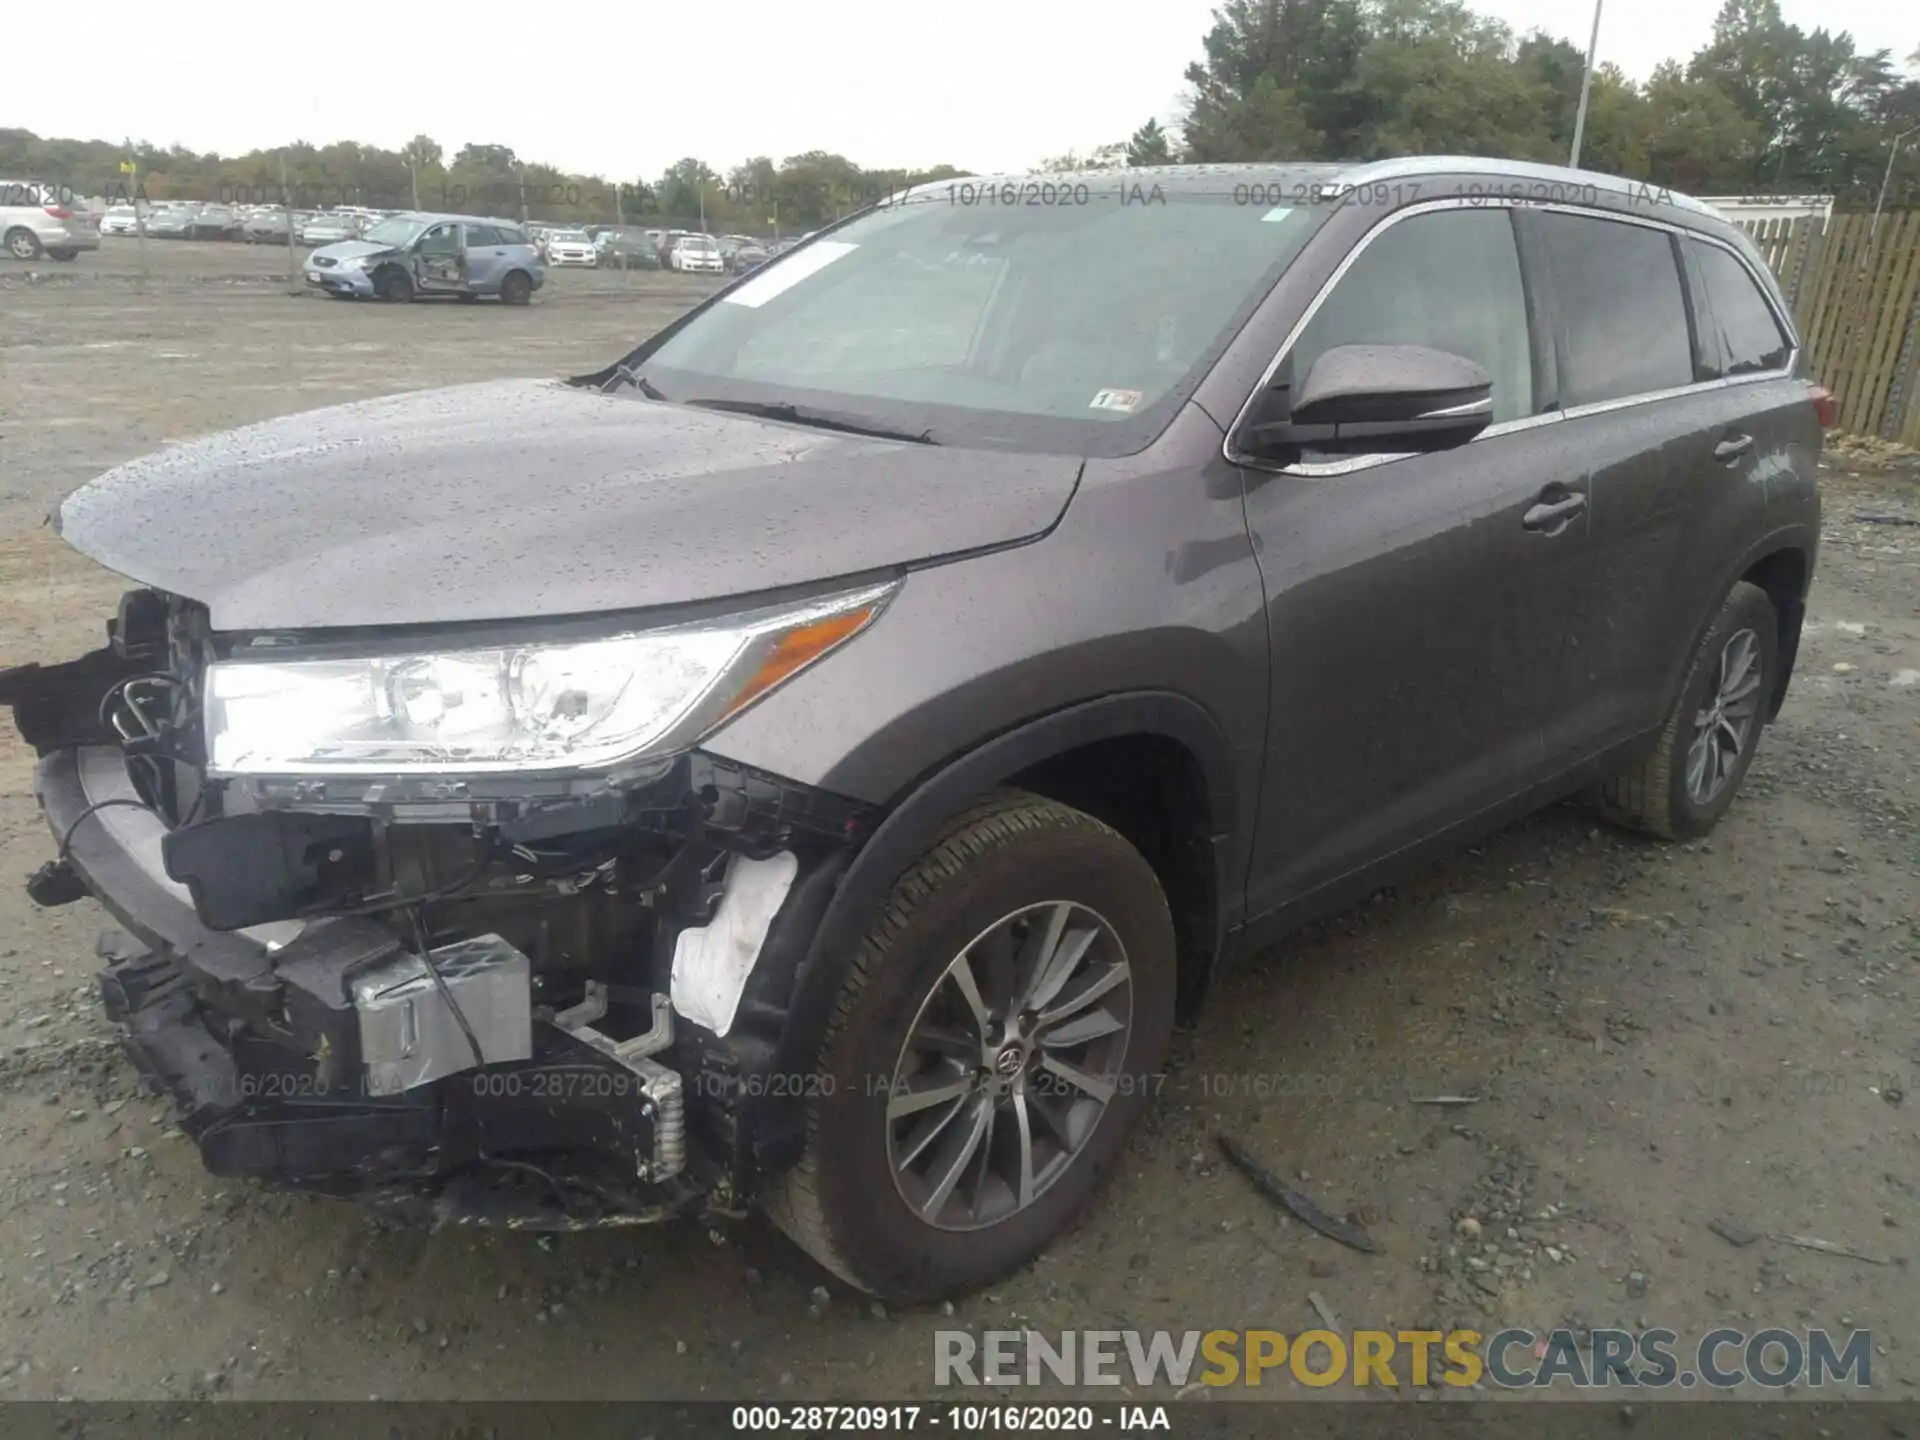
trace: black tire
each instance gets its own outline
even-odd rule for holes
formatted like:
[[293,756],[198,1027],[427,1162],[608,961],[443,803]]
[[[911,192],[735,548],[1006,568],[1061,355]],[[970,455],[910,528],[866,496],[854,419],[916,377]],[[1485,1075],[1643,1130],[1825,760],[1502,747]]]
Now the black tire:
[[[832,1273],[868,1293],[899,1302],[920,1302],[985,1285],[1031,1259],[1078,1218],[1117,1159],[1127,1133],[1155,1090],[1174,1016],[1175,936],[1167,902],[1151,866],[1119,833],[1081,812],[1023,792],[1000,791],[955,819],[895,884],[854,956],[825,1037],[808,1108],[806,1148],[796,1167],[772,1179],[762,1202],[777,1226]],[[894,1178],[887,1104],[905,1039],[956,958],[997,922],[1023,908],[1061,901],[1091,909],[1117,938],[1131,982],[1129,1013],[1112,1094],[1063,1168],[1026,1206],[978,1229],[937,1228],[909,1206]]]
[[516,306],[527,305],[530,301],[532,293],[531,279],[525,272],[516,270],[509,273],[501,282],[500,297],[503,304]]
[[[1698,646],[1654,750],[1603,782],[1592,795],[1602,814],[1617,824],[1665,839],[1686,840],[1707,834],[1732,804],[1757,749],[1779,674],[1777,616],[1767,593],[1749,582],[1735,583]],[[1759,670],[1751,691],[1753,704],[1750,722],[1742,732],[1737,753],[1720,769],[1725,778],[1703,803],[1689,783],[1689,756],[1699,736],[1697,718],[1713,709],[1721,689],[1723,662],[1738,639],[1751,635],[1754,655],[1748,667]]]
[[375,278],[375,289],[379,298],[386,303],[408,303],[414,298],[414,287],[410,277],[405,270],[397,266],[389,266],[378,272]]
[[4,245],[8,253],[19,260],[32,260],[38,258],[42,251],[42,247],[38,238],[32,231],[24,227],[15,227],[7,232],[4,238]]
[[50,249],[46,252],[50,258],[57,262],[71,262],[77,258],[78,251],[73,249],[61,248],[59,249]]

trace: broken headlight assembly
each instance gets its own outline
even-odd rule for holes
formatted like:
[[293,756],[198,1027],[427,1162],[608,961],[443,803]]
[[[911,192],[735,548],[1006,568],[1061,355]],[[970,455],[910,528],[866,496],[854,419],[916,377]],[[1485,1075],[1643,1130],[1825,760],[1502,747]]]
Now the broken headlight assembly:
[[525,773],[591,770],[686,749],[803,669],[853,638],[876,619],[897,589],[897,581],[802,604],[767,608],[712,621],[584,639],[340,658],[232,658],[209,666],[204,684],[208,773],[215,777]]

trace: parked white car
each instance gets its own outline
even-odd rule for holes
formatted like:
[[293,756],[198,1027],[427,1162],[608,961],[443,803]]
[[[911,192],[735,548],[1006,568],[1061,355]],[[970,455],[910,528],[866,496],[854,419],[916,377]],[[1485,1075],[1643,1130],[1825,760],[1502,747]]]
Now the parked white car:
[[567,229],[550,232],[547,237],[545,249],[547,263],[552,267],[574,266],[593,267],[599,265],[599,253],[593,241],[583,230]]
[[102,235],[133,235],[138,233],[143,214],[147,213],[143,207],[137,208],[135,204],[116,204],[108,208],[101,219],[99,228]]
[[689,235],[680,239],[671,254],[671,268],[680,272],[721,274],[726,272],[726,259],[718,242],[709,235]]

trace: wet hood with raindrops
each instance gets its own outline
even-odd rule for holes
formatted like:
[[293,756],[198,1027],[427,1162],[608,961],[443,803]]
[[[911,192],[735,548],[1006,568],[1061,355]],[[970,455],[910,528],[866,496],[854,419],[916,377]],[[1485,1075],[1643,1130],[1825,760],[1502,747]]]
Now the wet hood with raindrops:
[[215,629],[229,631],[373,627],[570,616],[717,600],[1018,542],[1048,530],[1071,499],[1081,465],[1078,458],[918,446],[583,390],[558,381],[516,380],[413,393],[293,415],[177,445],[112,469],[67,497],[55,523],[78,551],[136,582],[207,604]]

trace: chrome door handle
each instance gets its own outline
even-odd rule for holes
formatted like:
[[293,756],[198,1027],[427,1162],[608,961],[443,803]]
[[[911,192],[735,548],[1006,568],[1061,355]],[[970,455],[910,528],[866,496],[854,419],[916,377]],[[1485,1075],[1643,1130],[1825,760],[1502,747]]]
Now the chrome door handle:
[[1523,527],[1531,531],[1556,531],[1563,524],[1585,508],[1588,499],[1585,495],[1576,492],[1557,500],[1537,503],[1526,512],[1523,518]]

